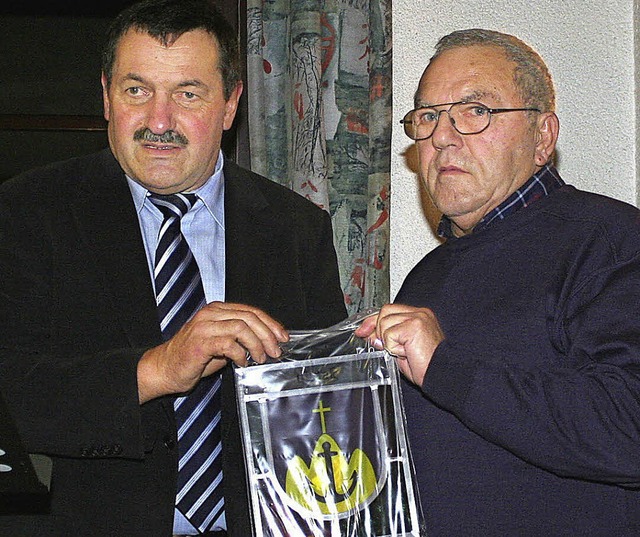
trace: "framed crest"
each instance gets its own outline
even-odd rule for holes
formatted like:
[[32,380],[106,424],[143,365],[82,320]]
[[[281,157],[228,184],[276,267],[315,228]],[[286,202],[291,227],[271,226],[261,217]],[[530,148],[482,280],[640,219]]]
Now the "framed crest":
[[422,519],[414,485],[414,474],[405,433],[404,413],[398,386],[398,372],[394,359],[384,352],[365,352],[356,354],[280,362],[235,369],[245,459],[249,477],[249,493],[255,533],[259,537],[390,537],[419,536]]

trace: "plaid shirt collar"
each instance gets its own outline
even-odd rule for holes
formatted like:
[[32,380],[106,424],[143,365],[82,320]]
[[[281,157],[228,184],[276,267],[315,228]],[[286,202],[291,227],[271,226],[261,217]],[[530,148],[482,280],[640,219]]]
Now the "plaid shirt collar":
[[[473,229],[474,233],[489,226],[496,219],[504,220],[505,218],[519,210],[548,195],[553,191],[565,184],[558,172],[552,165],[546,164],[539,172],[535,174],[519,189],[512,194],[504,201],[484,216]],[[443,216],[439,224],[437,232],[440,237],[448,239],[455,238],[452,229],[452,222],[448,217]]]

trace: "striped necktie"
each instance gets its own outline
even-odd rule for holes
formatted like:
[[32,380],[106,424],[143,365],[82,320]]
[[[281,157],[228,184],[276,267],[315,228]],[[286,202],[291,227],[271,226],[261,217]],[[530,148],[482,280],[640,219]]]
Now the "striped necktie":
[[[186,396],[175,398],[174,409],[178,433],[178,445],[179,455],[176,506],[189,521],[201,532],[207,531],[215,525],[224,513],[224,501],[222,487],[221,435],[220,431],[221,407],[220,393],[221,379],[220,374],[214,374],[200,381],[196,388]],[[205,303],[205,297],[199,270],[195,259],[181,231],[181,219],[197,201],[196,194],[178,194],[166,195],[150,194],[150,200],[162,213],[164,217],[159,233],[154,272],[158,312],[163,338],[168,341]]]

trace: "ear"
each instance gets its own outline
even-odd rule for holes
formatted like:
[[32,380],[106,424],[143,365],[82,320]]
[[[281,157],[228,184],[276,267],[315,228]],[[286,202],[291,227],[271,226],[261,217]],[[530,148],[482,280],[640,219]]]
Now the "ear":
[[106,76],[103,72],[101,78],[102,89],[103,95],[103,113],[105,120],[109,121],[110,109],[110,104],[108,94],[108,88]]
[[224,130],[230,129],[233,123],[237,110],[240,98],[243,91],[243,85],[242,81],[238,81],[228,100],[226,101],[225,106],[225,110],[223,126]]
[[558,137],[559,131],[559,120],[555,113],[551,112],[539,114],[536,125],[537,133],[536,132],[537,141],[535,151],[535,164],[540,167],[548,163],[551,159],[553,155]]

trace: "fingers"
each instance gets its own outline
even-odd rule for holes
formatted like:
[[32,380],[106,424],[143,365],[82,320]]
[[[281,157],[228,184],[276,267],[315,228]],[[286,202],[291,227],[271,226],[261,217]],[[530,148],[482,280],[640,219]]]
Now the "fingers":
[[239,304],[214,302],[205,306],[193,319],[194,323],[198,323],[198,329],[204,331],[204,337],[214,338],[225,338],[225,341],[210,341],[212,354],[217,349],[222,349],[222,355],[232,360],[239,365],[246,365],[246,355],[247,351],[256,362],[263,363],[268,357],[280,357],[281,351],[279,343],[288,341],[289,337],[287,332],[282,325],[258,308]]
[[378,318],[378,315],[374,315],[364,319],[358,328],[354,332],[357,337],[363,338],[367,338],[375,331]]
[[276,358],[280,356],[281,352],[276,337],[270,332],[263,332],[262,327],[258,327],[240,319],[232,319],[216,321],[201,321],[200,325],[196,327],[194,337],[202,339],[201,354],[213,358],[226,358],[241,366],[245,366],[249,355],[258,363],[264,363],[268,356]]
[[276,358],[281,355],[280,343],[288,341],[289,336],[283,326],[258,308],[237,304],[215,302],[205,306],[168,341],[146,352],[138,363],[138,388],[141,402],[163,395],[186,392],[195,386],[203,376],[207,376],[224,367],[229,359],[239,366],[246,366],[249,355],[258,363],[263,363],[268,356]]
[[203,310],[209,312],[217,318],[221,320],[226,319],[242,319],[249,322],[253,326],[255,321],[263,327],[267,327],[269,331],[275,335],[279,342],[283,342],[288,341],[289,337],[288,333],[282,325],[265,312],[258,308],[242,304],[222,302],[213,302],[206,305]]
[[387,329],[403,321],[402,316],[412,311],[417,311],[418,309],[413,307],[395,304],[387,304],[381,308],[378,314],[364,319],[360,326],[355,330],[355,335],[362,338],[367,338],[372,346],[379,350],[386,348],[384,342],[384,334]]
[[375,349],[384,349],[398,359],[398,364],[401,371],[408,379],[417,384],[421,385],[428,366],[435,349],[444,338],[444,334],[433,311],[427,308],[421,308],[397,304],[384,305],[377,316],[365,320],[355,333],[361,337],[367,337]]

